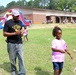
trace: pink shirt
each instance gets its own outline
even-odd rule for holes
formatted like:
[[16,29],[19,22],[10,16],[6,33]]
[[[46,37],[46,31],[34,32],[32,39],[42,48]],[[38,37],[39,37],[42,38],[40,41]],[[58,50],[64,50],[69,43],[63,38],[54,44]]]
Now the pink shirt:
[[24,30],[23,35],[27,35],[28,34],[28,30],[26,30],[28,29]]
[[[57,40],[59,39],[54,39],[52,42],[52,48],[53,48],[61,50],[65,50],[67,48],[66,43],[63,39]],[[56,52],[52,51],[52,62],[64,62],[65,54],[66,53]]]

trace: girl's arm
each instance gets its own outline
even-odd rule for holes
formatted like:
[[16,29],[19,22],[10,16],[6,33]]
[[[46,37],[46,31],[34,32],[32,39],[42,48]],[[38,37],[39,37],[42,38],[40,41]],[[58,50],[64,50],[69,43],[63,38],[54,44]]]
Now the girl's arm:
[[72,60],[73,58],[69,51],[67,49],[65,50],[70,57]]
[[53,48],[52,47],[52,51],[57,52],[65,53],[65,51]]

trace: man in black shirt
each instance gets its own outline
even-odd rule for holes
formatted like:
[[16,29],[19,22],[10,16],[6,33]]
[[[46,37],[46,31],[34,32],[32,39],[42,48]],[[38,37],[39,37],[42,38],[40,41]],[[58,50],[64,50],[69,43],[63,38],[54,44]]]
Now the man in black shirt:
[[16,71],[16,58],[18,57],[19,68],[18,75],[25,75],[24,61],[23,54],[23,49],[22,38],[21,38],[23,34],[21,30],[22,28],[22,23],[19,19],[19,15],[20,15],[18,11],[19,10],[13,9],[12,10],[12,16],[13,18],[7,21],[6,22],[4,26],[3,33],[4,36],[7,37],[7,41],[6,39],[7,44],[7,48],[8,52],[11,65],[11,67],[12,75],[15,75]]

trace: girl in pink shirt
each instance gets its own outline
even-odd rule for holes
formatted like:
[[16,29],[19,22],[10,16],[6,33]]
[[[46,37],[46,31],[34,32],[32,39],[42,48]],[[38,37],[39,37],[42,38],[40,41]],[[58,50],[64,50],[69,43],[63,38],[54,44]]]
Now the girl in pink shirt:
[[51,46],[52,52],[52,60],[54,72],[54,75],[61,75],[61,74],[63,67],[64,60],[65,56],[65,52],[67,52],[67,55],[68,53],[71,58],[72,59],[73,59],[71,55],[67,49],[67,46],[65,41],[61,38],[62,34],[62,30],[58,27],[57,26],[55,27],[54,28],[52,33],[55,38],[52,42],[52,48]]
[[27,40],[28,42],[28,31],[26,26],[25,25],[23,33],[24,41],[26,41]]

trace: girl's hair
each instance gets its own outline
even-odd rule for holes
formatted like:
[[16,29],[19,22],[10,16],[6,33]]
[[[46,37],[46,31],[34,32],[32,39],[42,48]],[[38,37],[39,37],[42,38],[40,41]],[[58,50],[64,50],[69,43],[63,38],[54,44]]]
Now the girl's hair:
[[24,26],[24,30],[25,29],[28,27]]
[[62,31],[60,27],[56,26],[55,26],[52,32],[52,34],[55,38],[57,31],[58,33],[58,30]]

